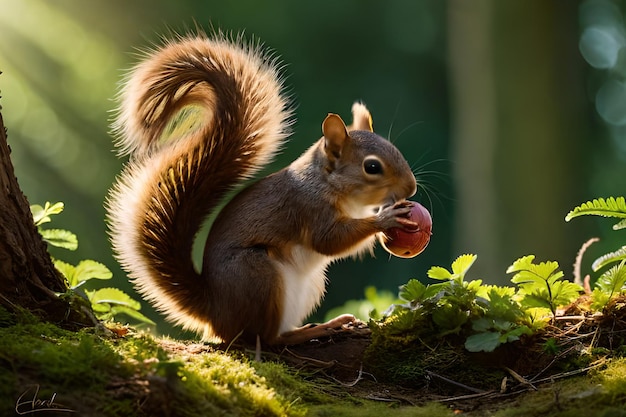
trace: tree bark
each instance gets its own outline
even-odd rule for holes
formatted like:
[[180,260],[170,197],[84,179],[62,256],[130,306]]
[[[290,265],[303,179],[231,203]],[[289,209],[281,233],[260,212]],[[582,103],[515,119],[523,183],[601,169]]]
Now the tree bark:
[[0,111],[0,304],[10,312],[26,308],[42,318],[50,321],[71,323],[75,322],[86,323],[82,316],[70,307],[69,302],[55,295],[67,290],[62,276],[55,268],[47,251],[47,246],[34,224],[28,201],[20,189],[10,158],[10,148],[7,142],[6,129]]

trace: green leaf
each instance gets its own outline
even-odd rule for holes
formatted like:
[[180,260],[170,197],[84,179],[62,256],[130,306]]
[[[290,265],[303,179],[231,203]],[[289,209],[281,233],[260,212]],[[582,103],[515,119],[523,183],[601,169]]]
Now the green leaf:
[[134,309],[124,306],[120,305],[116,305],[111,308],[111,313],[116,319],[119,314],[124,314],[136,320],[153,325],[157,324],[156,323],[138,311]]
[[473,264],[477,258],[477,255],[465,254],[458,257],[452,264],[452,271],[454,275],[464,277],[469,269]]
[[400,287],[399,297],[403,300],[408,302],[415,301],[420,301],[424,299],[424,295],[427,289],[426,285],[415,279],[411,279],[405,284]]
[[104,288],[94,291],[85,291],[92,305],[104,303],[123,305],[136,310],[140,310],[141,306],[139,302],[133,299],[127,294],[116,288]]
[[[606,217],[626,218],[626,202],[624,197],[610,197],[606,199],[600,198],[586,202],[575,208],[566,215],[565,220],[568,221],[576,217],[583,215],[596,215]],[[613,227],[623,225],[623,220]]]
[[439,266],[432,266],[427,273],[428,276],[433,279],[444,280],[452,280],[463,281],[465,275],[478,257],[475,255],[466,254],[458,257],[452,264],[452,272],[451,272],[444,268]]
[[615,295],[620,293],[626,283],[626,259],[617,265],[611,268],[599,277],[595,285],[598,289],[607,294],[609,299]]
[[554,282],[552,288],[552,298],[551,302],[554,307],[563,306],[569,304],[579,297],[580,293],[583,289],[581,286],[570,281],[560,280],[561,281]]
[[75,267],[70,264],[57,259],[55,259],[54,264],[57,270],[66,278],[67,284],[69,288],[74,289],[78,286],[75,277]]
[[421,329],[424,320],[424,316],[415,310],[404,308],[397,308],[391,316],[386,319],[385,324],[385,328],[389,334],[402,335],[416,331],[416,329]]
[[523,335],[529,335],[533,333],[530,328],[524,325],[516,326],[502,335],[501,342],[512,342],[518,340]]
[[559,267],[558,263],[554,262],[554,269],[552,269],[552,265],[548,263],[545,264],[546,269],[542,270],[542,268],[544,265],[543,263],[538,266],[538,273],[550,274],[547,280],[549,284],[555,283],[561,279],[565,274],[561,271],[556,271]]
[[470,336],[466,339],[465,346],[466,349],[471,352],[478,352],[482,351],[487,352],[493,352],[500,344],[500,338],[501,336],[499,332],[482,332]]
[[527,269],[532,265],[533,265],[533,261],[536,257],[533,255],[528,255],[517,259],[512,265],[507,268],[506,273],[511,273]]
[[105,313],[111,314],[112,309],[112,305],[106,302],[101,302],[103,303],[96,303],[92,304],[92,308],[93,310],[97,315],[101,315]]
[[496,287],[494,286],[489,288],[488,297],[489,302],[486,314],[490,317],[511,321],[518,321],[524,314],[517,301],[513,299],[515,292],[514,288],[510,287]]
[[147,323],[154,324],[154,322],[139,312],[141,306],[139,302],[133,299],[127,294],[116,288],[104,288],[94,291],[85,291],[94,311],[100,319],[108,319],[119,314],[125,314],[134,319]]
[[591,305],[591,309],[595,311],[601,311],[607,305],[611,298],[609,293],[599,288],[594,288],[591,295],[592,301]]
[[518,340],[523,334],[532,334],[531,329],[525,325],[519,325],[513,322],[499,319],[489,320],[484,318],[473,321],[472,329],[480,332],[467,338],[465,345],[466,349],[472,352],[476,352],[480,351],[491,352],[501,344]]
[[40,230],[41,235],[46,242],[53,246],[62,248],[70,250],[76,250],[78,246],[78,241],[76,235],[66,230],[60,229],[46,229],[44,230]]
[[445,333],[456,332],[468,319],[468,313],[458,308],[458,306],[448,305],[441,305],[432,312],[432,318],[434,323]]
[[96,261],[92,260],[83,260],[75,267],[76,278],[79,282],[82,281],[86,281],[90,279],[104,279],[104,280],[112,278],[112,272],[104,265]]
[[400,289],[399,298],[412,304],[420,303],[436,295],[449,285],[446,283],[442,283],[425,285],[416,279],[412,279],[406,284],[401,286]]
[[475,295],[482,287],[482,280],[478,279],[480,280],[473,280],[467,283],[466,287],[465,285],[466,290],[474,294]]
[[592,267],[593,271],[596,272],[605,266],[612,263],[626,259],[626,246],[623,247],[614,252],[609,253],[602,256],[598,258],[593,262]]
[[506,333],[510,331],[517,326],[516,325],[516,324],[510,321],[501,319],[502,318],[497,318],[493,320],[492,329],[495,330],[499,331],[502,333]]
[[58,202],[52,205],[47,201],[44,208],[40,205],[35,204],[30,206],[31,211],[35,225],[40,227],[40,225],[51,221],[49,216],[61,213],[64,209],[64,205],[62,202]]
[[487,289],[487,294],[490,301],[494,303],[500,300],[505,300],[509,301],[515,294],[515,288],[510,286],[505,286],[503,287],[494,285],[482,286]]
[[525,301],[523,298],[520,303],[523,305],[523,310],[526,318],[525,323],[529,325],[536,330],[543,328],[555,315],[549,307],[535,307],[526,305]]
[[46,216],[44,209],[41,205],[35,204],[30,206],[31,213],[33,217],[33,219],[35,226],[40,226],[40,225],[51,221],[50,217]]
[[484,332],[488,331],[493,328],[493,320],[488,319],[484,317],[482,317],[472,321],[472,329],[478,332]]
[[76,289],[88,280],[93,278],[98,279],[110,279],[112,275],[111,271],[104,265],[92,260],[83,260],[76,266],[74,266],[59,260],[54,261],[55,266],[66,278],[69,288]]
[[534,308],[549,308],[554,315],[558,306],[564,305],[569,303],[578,297],[579,293],[582,289],[579,285],[568,281],[560,280],[563,276],[563,272],[558,270],[559,266],[557,262],[552,261],[535,264],[533,255],[529,255],[516,260],[507,270],[507,272],[516,272],[511,281],[519,285],[520,295],[524,295],[522,303],[525,307]]
[[432,278],[433,279],[444,280],[448,280],[453,278],[452,274],[446,269],[442,267],[438,266],[434,266],[429,269],[427,273],[428,277]]
[[554,273],[559,267],[558,263],[554,261],[544,262],[537,264],[534,263],[535,255],[528,255],[518,259],[508,268],[506,272],[509,273],[517,272],[522,274],[520,278],[517,273],[513,278],[517,277],[513,282],[518,283],[528,281],[535,281],[538,279],[546,280],[553,275],[557,277],[556,280],[564,275],[561,271]]
[[552,311],[553,307],[550,301],[549,295],[548,295],[547,291],[544,293],[536,293],[526,294],[522,300],[523,306],[527,308],[544,308],[548,309]]
[[562,277],[562,272],[557,275],[554,275],[547,280],[544,281],[543,286],[540,282],[534,283],[520,284],[520,287],[524,293],[532,294],[543,297],[551,304],[553,309],[556,309],[556,307],[568,304],[578,297],[583,288],[579,285],[568,281],[558,279]]
[[53,215],[60,214],[64,209],[64,203],[62,202],[58,202],[51,205],[48,201],[45,204],[44,210],[47,214],[48,215]]

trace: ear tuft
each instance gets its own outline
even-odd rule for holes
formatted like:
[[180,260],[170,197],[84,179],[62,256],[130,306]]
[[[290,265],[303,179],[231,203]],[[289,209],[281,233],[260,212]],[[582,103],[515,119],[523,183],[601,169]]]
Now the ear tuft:
[[353,121],[352,125],[347,130],[361,130],[373,132],[373,121],[370,113],[364,104],[360,102],[355,102],[352,107]]

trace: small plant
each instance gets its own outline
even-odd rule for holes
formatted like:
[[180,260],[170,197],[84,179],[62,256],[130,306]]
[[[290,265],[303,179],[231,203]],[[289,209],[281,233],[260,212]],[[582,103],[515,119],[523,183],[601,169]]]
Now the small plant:
[[481,288],[482,280],[465,281],[465,275],[474,263],[477,257],[476,255],[462,255],[455,260],[451,266],[451,272],[442,267],[434,266],[427,273],[429,278],[443,281],[440,285],[440,296],[432,313],[433,322],[441,329],[440,335],[444,336],[449,333],[458,333],[467,322],[481,313],[481,307],[477,302],[477,295]]
[[[595,310],[602,310],[610,301],[623,293],[626,282],[626,245],[614,251],[603,255],[596,259],[592,264],[592,271],[597,272],[605,267],[613,264],[613,266],[600,275],[596,282],[595,287],[592,293],[592,303],[591,308]],[[575,208],[567,214],[565,220],[569,221],[574,218],[585,215],[593,215],[620,219],[617,223],[612,226],[613,230],[620,230],[626,228],[626,201],[624,197],[610,197],[606,199],[601,198],[586,202]]]
[[[429,278],[443,282],[427,285],[413,279],[401,287],[399,297],[407,303],[393,306],[381,322],[372,324],[376,331],[398,335],[411,331],[421,340],[434,335],[437,339],[449,335],[458,335],[463,336],[465,348],[469,351],[492,351],[502,344],[518,340],[523,335],[530,335],[545,324],[545,314],[541,316],[537,314],[537,308],[541,307],[549,313],[560,300],[578,297],[577,291],[565,294],[565,289],[580,288],[574,284],[560,280],[562,273],[557,273],[551,268],[546,278],[542,280],[543,273],[534,276],[535,269],[544,270],[544,264],[536,265],[532,263],[534,257],[530,256],[519,259],[509,268],[509,272],[517,272],[513,279],[520,284],[516,287],[502,287],[491,285],[483,285],[481,280],[465,280],[466,274],[477,259],[476,255],[467,254],[459,257],[452,263],[451,270],[438,266],[431,267],[427,274]],[[533,280],[526,278],[527,273],[533,275]],[[552,267],[559,266],[555,263],[545,263]]]
[[531,255],[517,259],[507,270],[507,273],[515,273],[511,281],[519,286],[519,294],[523,296],[523,304],[529,308],[548,308],[555,318],[557,308],[571,302],[577,298],[583,289],[580,285],[567,281],[561,279],[564,275],[562,271],[558,270],[559,266],[557,262],[544,262],[537,264],[533,263],[535,256]]
[[440,283],[425,285],[414,278],[400,288],[399,298],[406,303],[394,305],[385,313],[380,327],[383,331],[392,334],[400,335],[408,333],[417,338],[424,336],[437,335],[437,337],[443,337],[449,334],[458,334],[471,317],[476,315],[480,306],[476,304],[476,290],[482,285],[480,281],[465,282],[464,278],[465,274],[476,258],[474,255],[465,255],[460,257],[453,263],[451,272],[441,267],[432,267],[428,274],[431,278],[444,281]]
[[523,335],[528,335],[532,333],[531,327],[542,321],[534,322],[528,314],[515,299],[515,289],[511,287],[504,287],[490,286],[488,291],[486,299],[478,302],[484,306],[484,316],[475,319],[472,323],[472,329],[474,333],[467,337],[464,346],[469,352],[476,352],[480,351],[491,352],[504,343],[516,341]]
[[598,311],[602,310],[611,300],[623,293],[626,282],[626,268],[625,264],[626,260],[622,260],[619,264],[610,268],[600,276],[596,282],[595,287],[592,293],[592,303],[591,308]]
[[78,241],[76,235],[66,230],[58,229],[45,229],[40,226],[51,221],[51,216],[53,215],[60,214],[64,209],[64,205],[62,202],[58,202],[52,205],[46,201],[45,206],[37,205],[31,205],[30,209],[33,217],[34,223],[45,242],[53,246],[67,249],[72,251],[77,249],[78,245]]
[[434,337],[440,339],[453,334],[463,336],[465,349],[472,352],[492,351],[502,344],[519,340],[524,335],[530,335],[543,327],[547,320],[554,318],[558,307],[571,302],[577,298],[582,288],[578,285],[562,279],[563,275],[556,262],[534,263],[534,256],[530,255],[518,259],[507,269],[507,273],[514,273],[512,281],[517,287],[501,287],[493,285],[483,285],[481,280],[465,280],[466,274],[477,259],[476,255],[467,254],[459,257],[452,263],[451,270],[438,266],[431,267],[427,277],[443,282],[427,285],[413,279],[401,287],[399,297],[407,303],[392,306],[382,321],[371,323],[375,332],[392,335],[406,335],[407,340],[418,339],[423,341],[427,338]]
[[[150,324],[155,323],[139,311],[141,307],[139,302],[133,299],[127,294],[117,288],[103,288],[91,291],[83,290],[91,304],[93,311],[100,320],[109,320],[120,314],[124,314],[138,321]],[[64,210],[64,205],[61,201],[54,204],[46,202],[44,206],[38,205],[31,205],[31,211],[35,225],[43,238],[49,245],[74,251],[78,248],[78,240],[75,234],[69,231],[61,229],[46,229],[41,226],[52,221],[50,216],[59,214]],[[112,273],[106,266],[93,260],[84,260],[74,265],[53,258],[54,265],[65,278],[68,291],[75,291],[88,281],[94,279],[107,280],[112,278]]]
[[[624,296],[626,281],[626,246],[600,257],[592,265],[594,271],[613,265],[598,278],[593,291],[586,287],[592,298],[579,297],[585,290],[581,285],[565,280],[557,262],[552,261],[536,263],[534,254],[518,258],[507,270],[515,287],[502,287],[483,284],[481,280],[465,280],[467,273],[477,259],[476,255],[462,255],[452,263],[451,270],[438,266],[430,267],[428,277],[442,282],[428,285],[414,279],[401,286],[399,296],[404,303],[393,305],[379,321],[371,320],[370,325],[376,340],[391,338],[396,342],[412,343],[417,340],[428,346],[438,344],[449,335],[462,336],[467,351],[492,351],[502,344],[519,340],[522,336],[537,334],[550,320],[554,325],[558,315],[563,313],[563,307],[575,304],[591,314],[602,312],[611,301]],[[583,215],[596,215],[621,219],[612,228],[618,230],[626,228],[626,201],[623,197],[587,201],[566,215],[566,220]]]

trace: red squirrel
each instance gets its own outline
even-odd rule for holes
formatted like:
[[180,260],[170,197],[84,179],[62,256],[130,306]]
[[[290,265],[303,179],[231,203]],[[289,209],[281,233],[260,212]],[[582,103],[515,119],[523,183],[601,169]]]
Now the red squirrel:
[[[328,333],[356,319],[348,314],[319,325],[298,327],[318,306],[325,292],[325,269],[335,260],[372,251],[377,235],[392,227],[416,227],[407,217],[411,203],[405,200],[416,193],[416,180],[406,160],[393,144],[373,132],[371,114],[361,102],[352,105],[353,121],[348,128],[337,114],[329,114],[322,123],[323,136],[287,167],[240,190],[221,208],[225,198],[271,161],[290,133],[291,113],[276,63],[261,47],[220,37],[201,34],[179,37],[150,52],[128,74],[121,87],[113,129],[120,154],[131,156],[108,197],[107,214],[114,253],[140,293],[169,319],[183,327],[228,342],[240,337],[275,344],[296,344]],[[218,210],[205,244],[201,272],[195,270],[191,256],[194,239],[204,220]]]

